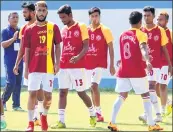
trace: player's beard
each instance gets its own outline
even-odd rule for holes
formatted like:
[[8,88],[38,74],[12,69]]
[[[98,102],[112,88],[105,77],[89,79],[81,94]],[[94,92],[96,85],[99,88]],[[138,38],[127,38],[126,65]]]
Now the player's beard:
[[25,18],[25,21],[31,21],[31,16],[29,14],[28,18]]
[[45,21],[47,16],[45,16],[41,21],[37,15],[36,16],[37,21],[42,22],[44,22]]

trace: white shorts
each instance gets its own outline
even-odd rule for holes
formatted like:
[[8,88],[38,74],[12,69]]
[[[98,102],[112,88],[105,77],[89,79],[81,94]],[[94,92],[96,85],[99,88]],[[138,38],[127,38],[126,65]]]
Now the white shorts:
[[138,94],[143,94],[149,92],[149,86],[148,82],[147,77],[142,77],[144,78],[117,78],[117,82],[116,86],[115,91],[119,93],[122,92],[128,92],[132,89],[134,89],[135,93]]
[[28,79],[24,78],[23,86],[24,84],[24,86],[28,86]]
[[149,76],[148,77],[148,81],[154,81],[159,82],[160,70],[160,68],[153,68],[151,72],[146,74]]
[[60,69],[59,73],[58,74],[59,89],[72,89],[72,86],[75,90],[76,88],[76,91],[80,92],[85,91],[86,85],[86,73],[85,69],[81,68],[76,68],[78,69]]
[[52,92],[53,88],[54,74],[45,73],[41,73],[35,72],[34,73],[30,73],[28,77],[28,91],[36,91],[40,89],[40,85],[42,84],[42,89],[47,92]]
[[171,77],[169,76],[168,71],[168,66],[162,66],[161,71],[160,69],[159,82],[160,84],[164,84],[168,85],[169,82]]
[[101,80],[102,76],[102,70],[104,69],[100,68],[96,68],[91,70],[86,70],[87,74],[87,83],[88,87],[91,87],[92,83],[96,83],[99,84]]

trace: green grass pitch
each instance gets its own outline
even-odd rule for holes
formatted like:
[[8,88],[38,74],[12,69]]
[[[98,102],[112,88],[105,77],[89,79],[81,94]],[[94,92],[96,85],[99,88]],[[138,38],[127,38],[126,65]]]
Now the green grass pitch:
[[[69,92],[65,118],[67,128],[65,129],[57,129],[53,130],[49,127],[48,131],[105,131],[110,131],[107,129],[107,125],[110,120],[111,116],[112,107],[115,99],[116,99],[118,95],[114,92],[101,92],[101,102],[102,112],[106,121],[103,123],[97,123],[97,124],[96,128],[90,128],[89,125],[89,114],[88,110],[75,92]],[[117,120],[119,128],[123,131],[147,131],[148,127],[138,120],[138,116],[143,113],[143,106],[141,97],[138,95],[133,94],[135,93],[130,93],[127,99],[120,110]],[[5,118],[7,122],[7,129],[4,131],[24,131],[28,124],[28,117],[27,112],[13,112],[11,106],[12,103],[11,98],[10,100],[7,104],[7,109],[9,110],[5,112]],[[48,120],[48,124],[51,125],[51,124],[56,122],[58,118],[57,114],[58,104],[58,94],[59,94],[56,89],[53,93],[53,98],[50,110],[49,109]],[[159,123],[164,129],[164,131],[172,131],[172,114],[165,119],[163,123]],[[26,110],[27,108],[28,91],[23,91],[21,94],[21,107]],[[41,131],[41,128],[37,126],[35,129],[37,131]],[[172,96],[170,93],[169,97],[171,98]],[[153,116],[154,114],[154,109],[153,111]]]

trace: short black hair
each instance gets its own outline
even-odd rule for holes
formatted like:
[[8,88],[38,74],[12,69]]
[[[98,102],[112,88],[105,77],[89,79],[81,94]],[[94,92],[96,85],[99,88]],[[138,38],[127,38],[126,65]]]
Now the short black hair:
[[72,11],[71,6],[70,6],[66,4],[67,5],[64,5],[59,8],[57,13],[59,14],[64,13],[68,15],[72,13]]
[[130,14],[129,19],[130,24],[135,25],[133,24],[138,24],[142,19],[142,13],[141,13],[137,11],[134,11]]
[[96,7],[91,8],[88,12],[90,14],[88,15],[94,14],[92,13],[98,12],[100,16],[101,13],[100,8]]
[[24,2],[21,7],[24,8],[26,8],[31,11],[35,11],[35,7],[34,3],[30,2]]
[[151,6],[145,6],[143,10],[145,12],[151,12],[154,16],[155,14],[155,8]]

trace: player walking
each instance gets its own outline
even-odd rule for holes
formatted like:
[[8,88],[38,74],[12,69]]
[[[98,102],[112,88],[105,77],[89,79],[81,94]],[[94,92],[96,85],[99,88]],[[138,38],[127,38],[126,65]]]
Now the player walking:
[[[144,7],[143,12],[144,10],[144,18],[146,25],[146,26],[141,29],[143,32],[147,33],[148,37],[148,45],[149,55],[152,56],[152,60],[151,63],[153,67],[149,74],[148,73],[149,89],[151,98],[150,98],[155,110],[156,114],[155,122],[161,122],[162,120],[162,118],[157,96],[156,91],[156,82],[160,81],[159,80],[159,76],[161,65],[161,52],[162,50],[168,64],[168,72],[171,73],[172,73],[172,67],[168,52],[166,46],[168,42],[168,41],[165,30],[159,26],[153,23],[155,22],[153,22],[155,15],[155,8],[151,7]],[[147,117],[145,113],[143,115],[139,116],[139,120],[146,122]]]
[[[29,122],[28,127],[26,131],[34,131],[34,121],[33,123],[34,111],[35,104],[37,97],[37,92],[40,88],[40,85],[42,82],[44,94],[44,99],[43,106],[44,104],[43,112],[40,117],[41,123],[41,127],[43,131],[47,131],[48,127],[47,118],[48,111],[51,104],[54,75],[55,74],[59,71],[60,51],[60,47],[61,37],[59,29],[57,25],[50,22],[46,21],[47,13],[48,15],[47,5],[45,1],[38,1],[35,6],[36,8],[36,22],[30,26],[25,30],[23,41],[25,50],[25,77],[28,78],[28,89],[29,93],[28,106],[28,114]],[[55,52],[54,49],[54,43],[55,45]],[[54,56],[55,54],[55,58],[54,60]]]
[[89,38],[89,49],[86,55],[85,60],[85,67],[87,70],[87,74],[89,83],[89,87],[91,87],[91,93],[93,102],[95,107],[97,119],[98,122],[102,122],[105,120],[104,119],[101,112],[100,101],[100,94],[98,86],[101,80],[102,74],[102,70],[107,68],[107,56],[108,50],[109,48],[110,62],[110,74],[113,76],[115,74],[114,61],[114,55],[113,40],[113,36],[109,28],[100,23],[100,16],[101,12],[99,8],[95,7],[89,10],[89,16],[91,23],[88,28]]
[[147,67],[148,72],[152,69],[152,65],[150,64],[149,57],[147,50],[147,35],[141,31],[140,32],[140,28],[142,23],[142,13],[135,11],[130,14],[129,20],[132,28],[127,31],[123,32],[121,36],[120,37],[120,50],[121,62],[119,68],[117,72],[117,83],[115,91],[119,93],[119,96],[115,102],[113,106],[112,117],[108,127],[110,129],[113,131],[118,131],[118,129],[116,123],[116,118],[121,106],[127,97],[128,96],[128,92],[133,88],[136,94],[140,94],[143,100],[144,109],[145,109],[148,119],[149,130],[162,130],[159,125],[156,125],[153,119],[152,114],[152,108],[150,100],[149,87],[146,75],[145,68],[143,64],[143,58],[145,59]]
[[[20,63],[20,62],[24,57],[24,50],[22,40],[23,34],[24,36],[25,29],[27,29],[27,27],[34,23],[36,19],[35,16],[35,5],[33,3],[29,2],[25,2],[22,4],[23,12],[23,16],[25,20],[25,21],[29,21],[20,29],[19,36],[20,41],[21,39],[20,43],[20,47],[16,61],[13,71],[15,75],[16,75],[20,74],[18,72],[18,67]],[[36,103],[34,115],[34,125],[40,125],[39,116],[39,110],[41,114],[43,111],[43,91],[41,88],[37,93],[38,101],[36,101]],[[25,77],[24,80],[24,85],[28,86],[28,81]],[[40,108],[38,111],[38,107]],[[38,106],[37,104],[38,102]]]
[[[85,91],[86,87],[86,77],[84,68],[85,66],[85,60],[84,56],[86,53],[88,49],[88,33],[86,25],[73,20],[73,17],[71,7],[68,5],[64,5],[59,8],[58,13],[61,20],[65,26],[62,31],[63,46],[60,64],[60,68],[61,68],[58,76],[60,93],[59,94],[59,108],[58,112],[59,120],[56,124],[51,126],[52,129],[60,128],[64,128],[66,127],[65,122],[65,110],[67,102],[67,98],[68,90],[71,86],[71,82],[72,83],[76,90],[79,96],[83,101],[88,108],[89,109],[90,117],[90,125],[95,128],[96,122],[96,118],[95,111],[90,98],[86,93]],[[76,106],[73,108],[77,110]]]
[[[172,102],[168,97],[167,87],[170,79],[170,75],[168,73],[168,62],[166,60],[164,55],[162,54],[161,70],[159,78],[159,81],[156,88],[157,92],[157,95],[160,97],[161,101],[162,108],[161,113],[162,113],[162,117],[169,115],[172,111]],[[170,57],[171,62],[173,65],[172,51],[173,45],[172,36],[172,32],[169,28],[168,30],[167,24],[169,19],[169,16],[167,12],[161,12],[158,17],[157,22],[158,20],[158,25],[165,29],[167,37],[168,37],[168,44],[166,46],[167,49]],[[165,111],[166,107],[166,103],[167,105],[167,111]]]

